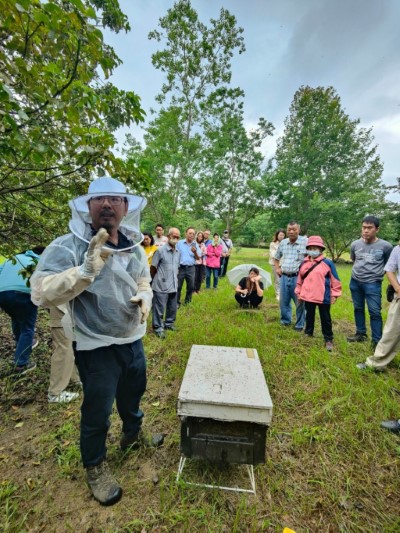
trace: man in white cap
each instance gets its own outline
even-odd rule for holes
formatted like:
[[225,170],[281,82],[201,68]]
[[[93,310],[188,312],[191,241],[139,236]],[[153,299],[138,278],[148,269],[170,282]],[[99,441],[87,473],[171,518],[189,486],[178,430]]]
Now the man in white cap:
[[[121,498],[122,489],[108,469],[106,461],[106,440],[114,398],[122,423],[122,436],[120,444],[123,450],[140,443],[143,413],[138,406],[146,387],[146,363],[142,342],[152,298],[148,263],[141,246],[140,219],[140,213],[146,203],[145,199],[127,193],[123,183],[109,177],[95,179],[90,185],[88,194],[71,201],[72,220],[69,225],[71,233],[58,238],[48,246],[31,279],[32,299],[35,303],[47,307],[66,304],[67,311],[63,324],[65,331],[74,341],[75,358],[83,386],[84,397],[81,409],[81,430],[80,445],[83,464],[87,472],[87,480],[94,496],[102,505],[112,505]],[[162,443],[162,434],[154,440],[154,445]]]

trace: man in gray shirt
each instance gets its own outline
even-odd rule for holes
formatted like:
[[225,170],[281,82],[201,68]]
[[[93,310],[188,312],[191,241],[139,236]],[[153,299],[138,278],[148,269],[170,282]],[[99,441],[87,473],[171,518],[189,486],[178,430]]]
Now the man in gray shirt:
[[358,363],[357,367],[362,370],[369,368],[377,370],[384,370],[393,359],[400,349],[400,330],[399,326],[400,322],[400,246],[396,246],[393,250],[384,268],[389,282],[392,286],[394,290],[394,295],[389,310],[382,337],[375,349],[374,355],[369,356],[364,363]]
[[362,222],[362,237],[351,244],[350,256],[354,263],[351,276],[350,287],[353,302],[356,331],[355,335],[348,337],[348,342],[363,342],[367,340],[367,335],[365,315],[365,301],[367,304],[370,320],[372,344],[375,348],[382,336],[381,295],[381,288],[384,275],[384,266],[388,260],[393,247],[390,243],[377,237],[380,221],[376,216],[366,216]]
[[175,330],[174,323],[176,318],[177,308],[178,273],[180,262],[180,252],[176,246],[180,238],[180,231],[176,228],[171,228],[168,233],[168,243],[158,249],[153,256],[150,271],[153,280],[152,283],[153,296],[152,319],[153,330],[158,338],[165,338],[165,330]]

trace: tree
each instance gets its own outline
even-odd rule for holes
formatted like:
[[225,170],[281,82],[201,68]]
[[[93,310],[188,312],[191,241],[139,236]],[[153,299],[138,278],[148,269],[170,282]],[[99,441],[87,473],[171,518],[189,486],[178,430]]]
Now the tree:
[[[101,71],[106,80],[120,62],[113,49],[104,43],[100,25],[107,26],[114,31],[129,30],[129,25],[116,0],[0,0],[1,34],[2,46],[0,50],[0,188],[2,227],[0,231],[0,238],[10,243],[10,235],[26,244],[26,240],[47,241],[54,235],[52,225],[60,223],[59,212],[53,219],[47,215],[55,207],[67,206],[65,199],[86,189],[90,175],[97,166],[115,174],[124,176],[127,170],[123,160],[117,157],[111,150],[116,142],[112,132],[119,126],[143,120],[143,113],[138,96],[133,92],[119,90],[100,76]],[[36,232],[39,226],[45,233]]]
[[[237,27],[235,17],[226,10],[221,8],[219,19],[210,19],[209,27],[201,22],[196,11],[192,8],[189,0],[178,0],[159,22],[159,28],[149,33],[149,38],[165,43],[165,48],[152,55],[152,62],[155,67],[165,73],[166,79],[157,98],[158,102],[163,105],[158,118],[152,122],[148,131],[153,148],[158,142],[157,126],[160,128],[160,144],[166,146],[165,127],[169,127],[169,132],[177,137],[168,141],[177,147],[172,163],[166,157],[164,169],[158,163],[157,182],[151,192],[164,186],[163,193],[173,194],[172,208],[176,213],[183,205],[187,209],[192,208],[196,194],[198,166],[202,153],[202,123],[207,112],[209,98],[218,89],[231,82],[231,61],[234,51],[244,52],[242,29]],[[167,176],[163,182],[158,179],[161,175]]]
[[209,98],[209,114],[212,119],[207,121],[204,128],[207,141],[204,150],[204,167],[201,172],[200,193],[201,204],[223,222],[225,227],[234,232],[240,228],[265,206],[264,184],[262,178],[262,165],[265,159],[260,150],[261,144],[266,137],[272,134],[274,126],[263,118],[259,119],[257,128],[247,132],[244,125],[243,104],[237,90],[229,91],[222,89],[215,93],[213,99]]
[[358,236],[361,220],[367,214],[381,215],[385,210],[384,190],[381,178],[383,167],[370,129],[359,128],[359,120],[351,120],[342,108],[339,96],[332,87],[324,88],[301,87],[295,94],[290,110],[290,114],[286,120],[284,133],[278,144],[275,156],[275,169],[267,178],[267,188],[270,195],[270,203],[273,219],[277,226],[286,224],[291,218],[301,222],[304,233],[319,234],[324,237],[330,254],[335,259],[340,256],[354,238]]

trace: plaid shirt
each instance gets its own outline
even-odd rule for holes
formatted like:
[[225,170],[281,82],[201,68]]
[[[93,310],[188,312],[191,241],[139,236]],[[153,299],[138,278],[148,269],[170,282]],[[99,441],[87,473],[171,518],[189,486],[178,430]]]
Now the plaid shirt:
[[306,249],[307,237],[303,236],[299,236],[296,241],[292,244],[288,238],[283,239],[279,245],[277,252],[275,254],[275,259],[280,260],[280,266],[283,273],[290,274],[297,273],[303,260],[306,255]]

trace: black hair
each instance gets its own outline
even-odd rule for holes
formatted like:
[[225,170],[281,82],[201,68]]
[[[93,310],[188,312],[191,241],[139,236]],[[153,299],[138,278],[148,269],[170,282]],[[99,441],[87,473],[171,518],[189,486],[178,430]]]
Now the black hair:
[[214,232],[213,237],[218,236],[219,237],[221,236],[217,233],[215,233]]
[[40,255],[42,254],[45,249],[45,247],[43,246],[36,246],[32,248],[32,250],[35,254]]
[[199,241],[197,239],[200,233],[202,236],[202,241],[201,239],[200,243],[203,243],[205,239],[204,234],[204,232],[202,231],[198,231],[196,235],[196,242],[197,242]]
[[257,275],[259,275],[259,269],[256,267],[252,267],[249,271],[249,275],[252,271],[253,272]]
[[160,228],[164,229],[164,226],[161,224],[159,223],[155,225],[155,229],[158,227],[162,227]]
[[368,223],[372,224],[377,228],[379,228],[380,224],[380,219],[374,216],[369,215],[363,218],[362,223]]
[[279,233],[284,233],[285,237],[286,237],[286,230],[281,228],[276,231],[274,235],[273,242],[277,242],[278,241],[278,237]]
[[[150,241],[151,239],[150,245],[154,245],[154,238],[150,232],[143,232],[143,235],[146,236],[150,237]],[[143,245],[143,240],[141,244]]]

